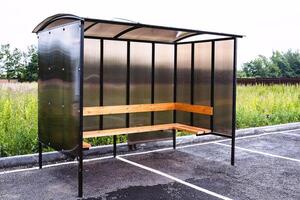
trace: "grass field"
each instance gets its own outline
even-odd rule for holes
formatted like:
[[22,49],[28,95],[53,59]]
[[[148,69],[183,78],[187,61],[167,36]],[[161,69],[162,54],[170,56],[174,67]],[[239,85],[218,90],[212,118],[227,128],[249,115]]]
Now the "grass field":
[[[20,84],[0,84],[0,157],[32,153],[37,151],[37,83],[24,83]],[[242,128],[269,125],[300,121],[300,86],[286,86],[282,85],[266,86],[259,85],[255,86],[238,86],[237,107],[237,124],[238,128]],[[100,144],[107,144],[112,142],[111,138],[92,139],[92,143],[99,145]],[[120,142],[127,139],[124,137],[120,137]]]

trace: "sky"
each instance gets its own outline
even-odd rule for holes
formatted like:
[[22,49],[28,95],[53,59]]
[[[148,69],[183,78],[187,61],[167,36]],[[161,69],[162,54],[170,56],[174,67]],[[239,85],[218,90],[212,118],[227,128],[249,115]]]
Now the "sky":
[[137,22],[144,23],[202,30],[241,34],[247,36],[238,40],[238,66],[240,69],[241,64],[250,60],[259,55],[270,56],[274,50],[285,51],[289,49],[296,50],[300,50],[300,2],[296,0],[211,0],[198,0],[194,1],[190,0],[181,1],[177,0],[153,0],[149,1],[135,0],[120,1],[112,0],[108,1],[100,0],[54,0],[48,1],[28,0],[24,1],[18,0],[10,0],[1,2],[0,13],[0,44],[10,43],[14,47],[20,48],[24,50],[31,44],[37,44],[36,34],[31,33],[36,25],[47,17],[59,13],[68,13],[77,15],[83,17],[87,17],[111,20],[115,18],[123,18]]

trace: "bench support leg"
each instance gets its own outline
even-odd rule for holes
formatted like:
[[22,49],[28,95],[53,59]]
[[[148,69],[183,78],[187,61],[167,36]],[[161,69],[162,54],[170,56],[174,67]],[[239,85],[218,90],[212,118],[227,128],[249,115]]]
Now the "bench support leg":
[[116,142],[117,138],[115,134],[113,137],[113,156],[116,157]]
[[83,151],[79,152],[78,161],[78,197],[81,198],[82,198],[83,194],[83,157],[82,152]]
[[39,159],[39,169],[42,169],[42,149],[43,147],[41,142],[39,141],[38,142]]
[[235,139],[236,138],[232,137],[231,146],[231,165],[234,166],[235,162]]
[[176,130],[173,130],[173,149],[176,149]]

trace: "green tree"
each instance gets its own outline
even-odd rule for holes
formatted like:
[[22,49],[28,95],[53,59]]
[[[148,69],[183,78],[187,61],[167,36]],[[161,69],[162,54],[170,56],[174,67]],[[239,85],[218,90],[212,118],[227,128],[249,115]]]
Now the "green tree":
[[293,72],[293,77],[300,77],[300,55],[299,51],[297,51],[293,52],[292,50],[288,50],[285,54],[284,52],[284,57],[286,60],[286,61],[289,65],[289,70],[290,68]]
[[268,60],[267,58],[261,55],[259,57],[249,62],[243,64],[242,69],[246,76],[249,77],[266,77],[267,72]]
[[27,82],[37,81],[38,77],[38,58],[37,49],[35,46],[31,45],[32,46],[28,47],[27,52],[24,54],[25,58],[25,64],[23,68],[21,69],[21,73],[19,74],[18,79],[20,81],[29,81]]
[[242,67],[242,71],[246,77],[300,77],[300,55],[299,51],[295,51],[289,50],[285,53],[277,51],[274,51],[271,57],[269,58],[262,56],[261,55],[254,59],[250,61],[243,64]]
[[9,44],[4,44],[6,45],[1,45],[0,52],[0,71],[5,78],[9,80],[12,79],[16,79],[20,75],[20,71],[24,65],[24,64],[22,61],[23,57],[23,53],[18,49],[16,48],[13,50],[11,50],[11,48]]
[[37,48],[34,46],[29,46],[26,52],[24,52],[16,48],[12,50],[10,45],[8,44],[4,44],[6,45],[1,45],[0,50],[0,76],[1,78],[5,78],[9,80],[12,79],[17,79],[22,82],[27,81],[31,82],[33,81],[37,81],[38,77],[38,61]]
[[277,52],[276,50],[270,58],[271,61],[273,65],[278,67],[280,70],[280,76],[283,77],[294,77],[294,74],[292,69],[291,69],[289,64],[286,58],[285,59],[285,55],[278,51]]

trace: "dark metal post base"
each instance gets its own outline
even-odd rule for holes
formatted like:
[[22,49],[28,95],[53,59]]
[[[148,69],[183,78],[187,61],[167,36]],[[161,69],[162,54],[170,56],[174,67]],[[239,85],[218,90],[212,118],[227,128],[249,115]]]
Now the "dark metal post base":
[[113,156],[116,157],[116,142],[117,138],[115,134],[113,137]]
[[176,149],[176,130],[173,130],[173,149]]
[[38,142],[39,159],[39,169],[42,169],[42,150],[43,146],[41,142],[39,141]]
[[78,156],[78,197],[81,198],[82,198],[83,194],[83,163],[82,152],[81,155]]
[[231,165],[234,166],[235,164],[235,140],[236,139],[232,138],[231,147]]

